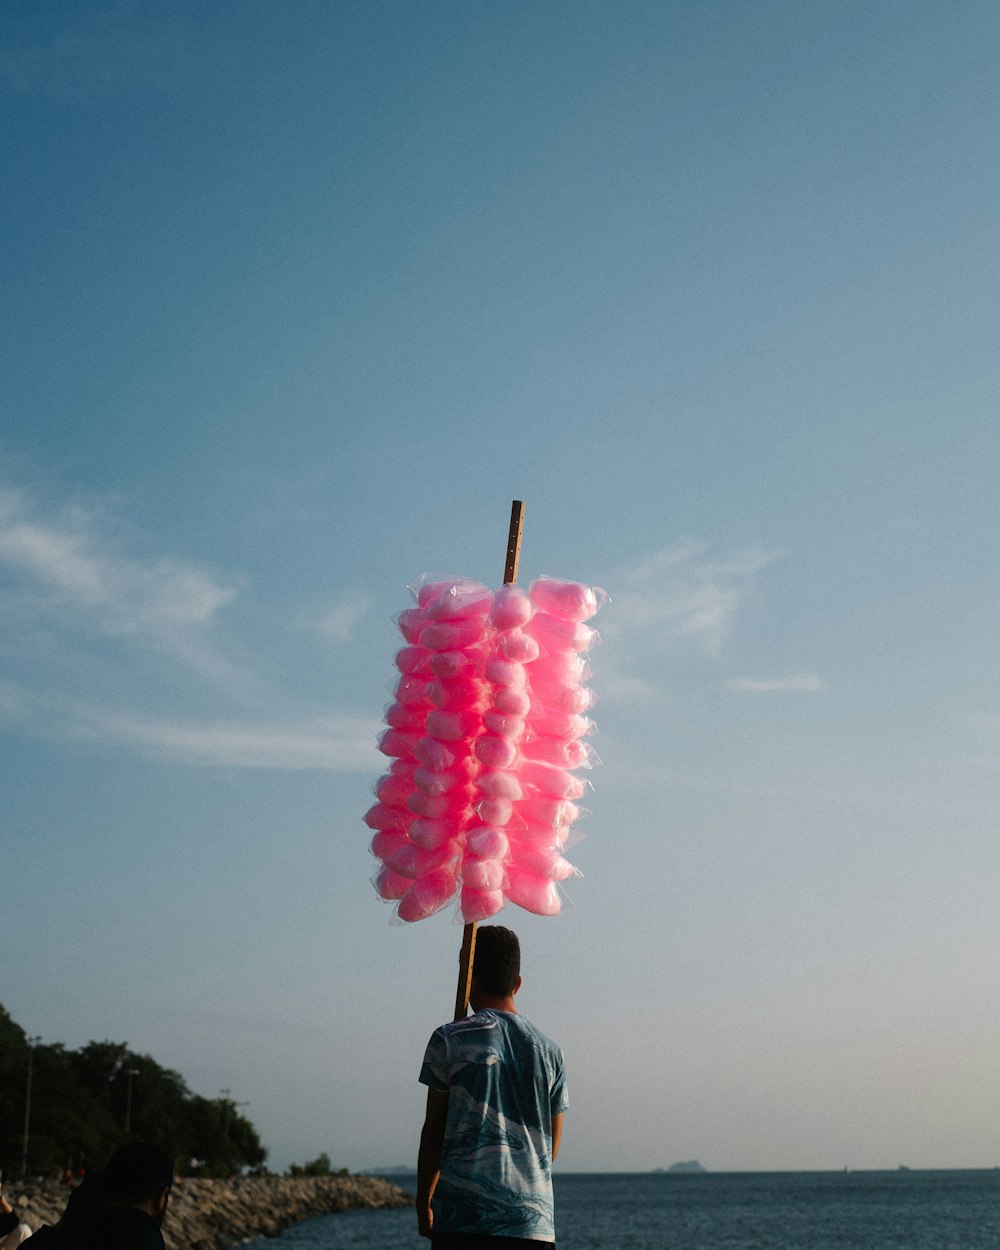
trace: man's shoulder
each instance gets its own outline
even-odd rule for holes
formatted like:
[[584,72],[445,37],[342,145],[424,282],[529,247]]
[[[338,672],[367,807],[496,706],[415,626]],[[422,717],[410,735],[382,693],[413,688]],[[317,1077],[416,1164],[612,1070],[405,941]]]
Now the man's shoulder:
[[129,1207],[103,1207],[80,1228],[83,1235],[78,1243],[82,1247],[93,1247],[98,1250],[163,1250],[164,1242],[160,1229],[154,1220],[144,1211]]
[[515,1027],[531,1038],[537,1046],[550,1051],[561,1053],[561,1047],[550,1037],[538,1027],[521,1015],[515,1015],[513,1019]]

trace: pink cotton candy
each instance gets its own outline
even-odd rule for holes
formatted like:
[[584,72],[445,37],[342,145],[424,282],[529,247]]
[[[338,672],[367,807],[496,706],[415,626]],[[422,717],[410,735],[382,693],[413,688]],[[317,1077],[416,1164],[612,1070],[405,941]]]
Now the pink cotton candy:
[[490,734],[484,734],[476,740],[474,751],[480,762],[488,768],[504,770],[512,767],[518,759],[518,750],[514,743],[506,739]]
[[418,646],[407,646],[399,650],[395,657],[395,663],[398,670],[405,675],[412,675],[418,673],[426,664],[432,653],[426,649]]
[[411,676],[402,676],[396,685],[394,693],[396,699],[400,704],[410,707],[428,705],[427,688],[428,684],[425,680]]
[[412,820],[412,816],[405,807],[396,807],[380,802],[368,809],[363,818],[367,826],[374,830],[405,830]]
[[399,675],[378,747],[392,762],[373,787],[378,801],[365,813],[365,823],[374,830],[370,848],[382,864],[373,882],[381,897],[395,901],[399,918],[410,923],[436,912],[460,891],[460,908],[465,922],[488,919],[510,901],[540,915],[559,912],[562,900],[554,883],[576,873],[563,854],[570,827],[582,813],[573,800],[582,796],[586,784],[571,771],[597,759],[583,739],[595,728],[584,714],[594,701],[586,683],[591,670],[583,656],[598,636],[585,622],[604,598],[603,592],[580,584],[541,577],[529,592],[508,585],[495,592],[466,578],[417,581],[411,589],[418,606],[396,618],[406,644],[394,656]]
[[394,901],[400,899],[407,889],[411,887],[413,881],[400,875],[383,865],[377,874],[374,882],[376,890],[380,898],[387,901]]
[[496,915],[502,908],[506,901],[502,890],[490,891],[472,889],[464,886],[461,892],[461,909],[463,918],[466,924],[478,923]]
[[381,803],[391,806],[401,807],[405,806],[406,799],[413,788],[413,781],[412,774],[408,777],[404,775],[397,775],[390,772],[377,780],[375,787],[375,793]]
[[485,674],[487,681],[496,686],[520,690],[524,688],[527,682],[527,675],[523,664],[512,661],[495,658],[486,663]]
[[493,599],[492,624],[497,630],[504,631],[524,626],[531,618],[535,608],[527,593],[521,588],[511,585],[505,585],[495,592]]
[[468,859],[463,863],[462,874],[463,883],[467,886],[479,890],[499,890],[503,888],[505,876],[504,866],[499,860]]
[[587,717],[577,714],[548,709],[540,705],[531,711],[530,726],[534,734],[566,739],[581,738],[595,730],[595,724]]
[[433,602],[448,590],[454,583],[454,579],[431,580],[425,576],[409,584],[408,588],[413,596],[419,608],[425,612]]
[[447,651],[466,648],[482,640],[485,628],[485,620],[477,617],[455,621],[437,621],[427,625],[418,637],[420,645],[435,651]]
[[525,760],[519,771],[519,777],[523,784],[531,787],[543,795],[562,800],[581,798],[586,790],[586,784],[581,778],[575,777],[567,770],[538,762]]
[[483,716],[484,726],[490,733],[504,739],[514,742],[518,741],[523,735],[525,730],[525,722],[523,717],[507,715],[494,708],[487,711]]
[[414,770],[413,785],[425,794],[433,796],[443,795],[458,787],[466,785],[468,781],[468,772],[461,767],[440,771],[419,767]]
[[531,636],[519,630],[514,630],[500,636],[495,644],[494,653],[498,658],[509,660],[524,664],[535,661],[540,655],[539,643]]
[[459,679],[451,681],[432,680],[427,687],[427,695],[431,703],[438,709],[448,711],[463,711],[482,707],[483,693],[481,686],[468,680]]
[[486,825],[504,827],[510,820],[514,809],[511,801],[506,799],[488,798],[479,803],[476,810],[480,819]]
[[562,855],[559,851],[549,847],[542,848],[528,844],[516,844],[512,841],[511,846],[512,858],[519,868],[540,877],[555,881],[561,881],[577,875],[577,871]]
[[426,850],[408,842],[407,844],[389,853],[382,857],[387,866],[402,876],[416,879],[454,863],[456,856],[456,843],[450,842],[433,850]]
[[389,857],[399,853],[402,849],[410,844],[406,833],[399,830],[380,830],[375,833],[370,844],[370,851],[379,859],[384,861]]
[[394,701],[387,709],[385,713],[385,720],[390,727],[406,731],[413,731],[422,729],[426,712],[426,708],[414,706],[408,706]]
[[452,767],[459,757],[458,751],[445,746],[442,742],[430,737],[424,737],[416,740],[409,753],[423,766],[434,771],[444,771]]
[[424,818],[416,818],[409,827],[407,835],[411,843],[425,850],[435,850],[444,845],[450,840],[452,831],[450,825],[443,821],[437,821]]
[[418,790],[411,793],[407,800],[407,807],[417,816],[432,820],[449,819],[460,820],[464,815],[469,805],[468,798],[462,789],[435,796],[428,795]]
[[480,825],[469,828],[466,840],[469,854],[477,858],[502,860],[507,855],[509,848],[508,837],[502,829]]
[[577,769],[588,764],[591,750],[587,744],[579,740],[539,736],[525,740],[521,745],[521,753],[527,759],[565,769]]
[[561,909],[561,902],[557,887],[553,881],[514,867],[508,867],[505,893],[511,901],[532,913],[545,916],[558,914]]
[[527,798],[517,805],[517,812],[520,817],[531,825],[555,831],[565,830],[581,816],[581,809],[574,802],[544,795],[538,795]]
[[560,650],[554,650],[536,660],[531,669],[532,689],[537,684],[565,684],[578,685],[589,677],[591,672],[589,662],[581,655],[575,652]]
[[493,706],[496,711],[504,714],[523,718],[527,715],[531,706],[531,698],[526,690],[501,687],[496,687],[493,692]]
[[442,741],[453,742],[469,739],[481,725],[481,717],[475,712],[446,712],[436,709],[428,713],[426,720],[426,728],[429,736]]
[[412,885],[401,898],[396,912],[400,919],[406,922],[413,922],[427,917],[444,907],[455,893],[457,883],[453,873],[445,870],[441,870],[429,874]]
[[519,779],[515,773],[501,770],[485,770],[479,773],[475,783],[479,791],[484,797],[516,800],[522,798],[523,792]]
[[417,644],[421,632],[427,625],[427,619],[424,613],[417,608],[410,608],[400,613],[396,619],[398,627],[406,642],[412,644]]
[[539,611],[527,627],[529,633],[547,650],[568,650],[576,652],[586,652],[599,641],[600,636],[596,630],[582,623],[561,619]]
[[529,595],[536,608],[557,617],[578,622],[587,620],[595,614],[607,597],[603,590],[586,586],[580,583],[545,577],[541,577],[532,583],[529,589]]
[[548,709],[578,714],[586,712],[592,705],[593,699],[592,692],[585,686],[563,684],[556,682],[549,682],[538,679],[533,676],[531,686],[531,694],[532,708],[536,703]]
[[378,743],[378,749],[387,756],[407,756],[412,755],[419,737],[414,733],[406,733],[396,729],[390,728],[381,734]]
[[422,588],[419,599],[420,607],[425,607],[428,617],[434,620],[453,620],[488,616],[491,608],[492,596],[488,588],[478,583],[459,581],[445,587],[438,593],[431,596],[425,604],[423,597],[428,587]]
[[440,680],[452,680],[475,675],[482,658],[481,654],[474,650],[432,652],[427,662],[428,669]]

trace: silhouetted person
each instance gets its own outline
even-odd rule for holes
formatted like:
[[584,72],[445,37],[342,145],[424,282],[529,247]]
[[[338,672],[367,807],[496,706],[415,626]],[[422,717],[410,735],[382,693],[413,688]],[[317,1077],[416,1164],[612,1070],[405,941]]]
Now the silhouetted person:
[[89,1210],[67,1230],[67,1244],[74,1250],[165,1250],[161,1230],[174,1177],[173,1163],[163,1150],[151,1144],[134,1142],[122,1147],[112,1155],[100,1178],[99,1205]]
[[79,1244],[80,1231],[85,1229],[87,1220],[97,1211],[101,1204],[103,1193],[100,1173],[87,1177],[73,1189],[69,1196],[62,1215],[55,1225],[43,1224],[34,1234],[33,1250],[70,1250]]
[[0,1250],[15,1250],[21,1243],[32,1235],[31,1227],[22,1221],[13,1207],[1,1193],[0,1196]]
[[562,1050],[516,1012],[514,997],[521,985],[519,943],[515,934],[499,925],[478,929],[470,994],[474,1015],[436,1029],[428,1045],[419,1080],[429,1088],[418,1162],[417,1215],[420,1235],[431,1238],[433,1250],[535,1250],[554,1245],[551,1164],[557,1154],[567,1102]]

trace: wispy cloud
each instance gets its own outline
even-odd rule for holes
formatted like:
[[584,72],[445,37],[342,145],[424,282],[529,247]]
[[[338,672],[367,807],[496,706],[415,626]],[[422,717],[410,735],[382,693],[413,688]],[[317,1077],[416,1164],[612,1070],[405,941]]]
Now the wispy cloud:
[[596,685],[602,696],[633,704],[657,698],[671,660],[691,649],[713,658],[720,654],[738,613],[755,592],[759,573],[775,559],[777,554],[752,547],[721,558],[710,555],[706,544],[689,539],[674,543],[617,569],[611,579],[612,604],[600,615],[599,628],[612,645],[601,651],[600,676]]
[[160,632],[191,624],[203,624],[232,599],[236,591],[190,563],[165,557],[142,563],[115,550],[113,542],[99,532],[96,515],[75,506],[64,509],[54,518],[40,519],[22,492],[10,490],[0,493],[0,562],[24,576],[35,592],[34,606],[39,610],[54,609],[74,612],[80,622],[107,633],[121,634],[141,630]]
[[734,691],[750,693],[767,693],[788,691],[805,692],[820,692],[826,687],[824,681],[814,673],[810,672],[783,677],[768,679],[737,678],[727,683],[728,688]]
[[[0,718],[35,736],[99,742],[179,764],[228,767],[371,771],[375,764],[376,721],[345,712],[306,706],[267,685],[256,673],[267,666],[219,623],[221,615],[237,594],[234,581],[174,555],[137,556],[121,535],[113,511],[100,504],[44,509],[23,490],[0,490],[0,574],[6,590],[2,606],[5,641],[0,658]],[[337,605],[325,620],[325,631],[344,641],[370,606],[357,594]]]
[[80,708],[74,729],[75,735],[133,747],[150,756],[181,764],[243,768],[300,770],[321,769],[344,772],[375,772],[380,758],[374,742],[379,722],[358,717],[305,718],[297,723],[249,723],[234,721],[190,723],[151,719]]
[[614,579],[614,612],[602,633],[652,634],[660,638],[690,638],[700,643],[708,652],[716,655],[727,637],[737,610],[755,591],[757,575],[777,557],[775,553],[752,548],[723,559],[709,558],[706,544],[684,539],[621,569]]
[[316,623],[315,628],[334,642],[347,643],[353,641],[355,628],[371,609],[370,597],[362,593],[353,593],[342,598],[340,602],[326,612]]
[[125,747],[149,758],[179,765],[263,769],[308,770],[316,769],[373,774],[384,761],[377,752],[376,737],[381,725],[375,718],[346,713],[320,715],[300,710],[266,720],[158,716],[153,709],[123,710],[66,697],[59,693],[33,691],[0,678],[0,717],[39,738],[89,742],[118,750]]

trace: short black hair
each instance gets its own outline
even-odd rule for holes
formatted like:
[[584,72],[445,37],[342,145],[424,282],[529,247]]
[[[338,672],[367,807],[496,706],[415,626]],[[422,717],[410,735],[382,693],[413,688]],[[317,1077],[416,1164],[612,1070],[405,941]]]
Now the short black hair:
[[478,927],[473,964],[473,980],[481,991],[493,997],[508,997],[515,992],[520,974],[520,948],[517,936],[510,930],[501,926]]
[[107,1163],[102,1176],[102,1195],[105,1203],[140,1205],[150,1200],[164,1188],[172,1185],[174,1174],[173,1160],[159,1147],[145,1142],[131,1142],[117,1149]]

